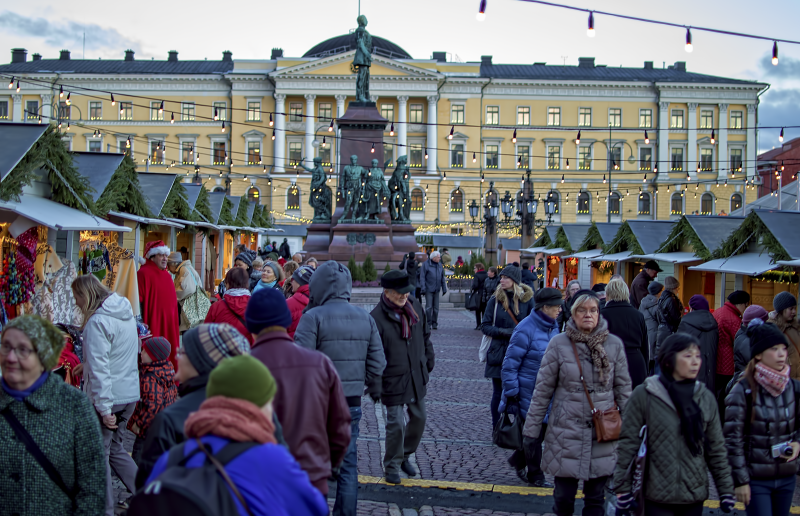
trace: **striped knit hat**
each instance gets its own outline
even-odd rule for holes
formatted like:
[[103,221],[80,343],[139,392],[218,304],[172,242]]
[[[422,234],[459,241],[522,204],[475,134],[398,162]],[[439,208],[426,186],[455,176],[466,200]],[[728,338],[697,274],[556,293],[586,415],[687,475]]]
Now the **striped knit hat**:
[[188,358],[199,374],[206,374],[213,370],[223,359],[239,355],[246,355],[250,353],[250,345],[245,337],[231,325],[223,323],[221,324],[202,324],[187,331],[184,335],[182,341],[182,346]]

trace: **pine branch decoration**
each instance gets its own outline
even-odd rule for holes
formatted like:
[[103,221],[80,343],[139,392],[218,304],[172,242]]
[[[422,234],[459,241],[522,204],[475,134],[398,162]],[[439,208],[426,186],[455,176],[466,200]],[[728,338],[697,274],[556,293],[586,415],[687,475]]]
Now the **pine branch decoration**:
[[105,216],[111,211],[121,212],[143,217],[154,218],[154,214],[151,213],[142,194],[135,162],[127,152],[121,163],[112,176],[108,184],[98,199],[97,204],[97,210],[101,216]]

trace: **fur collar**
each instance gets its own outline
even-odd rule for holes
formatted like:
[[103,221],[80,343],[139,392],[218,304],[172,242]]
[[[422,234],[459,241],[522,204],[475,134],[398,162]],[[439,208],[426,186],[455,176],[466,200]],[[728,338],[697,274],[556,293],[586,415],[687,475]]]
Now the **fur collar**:
[[785,333],[786,330],[791,327],[800,332],[800,322],[796,319],[791,321],[787,321],[781,314],[777,314],[773,321],[780,330],[780,331]]
[[[518,308],[519,301],[524,302],[528,302],[533,298],[534,292],[528,285],[520,284],[515,286],[514,305],[514,310],[515,314],[519,314],[519,306]],[[498,285],[495,291],[494,295],[497,301],[500,302],[505,310],[509,310],[509,300],[505,291],[498,282]]]

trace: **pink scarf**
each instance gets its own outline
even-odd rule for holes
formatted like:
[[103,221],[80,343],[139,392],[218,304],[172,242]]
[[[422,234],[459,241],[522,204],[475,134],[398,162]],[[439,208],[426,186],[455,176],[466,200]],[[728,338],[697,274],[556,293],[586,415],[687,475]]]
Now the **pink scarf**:
[[184,425],[184,432],[187,438],[202,437],[209,434],[239,442],[275,443],[273,422],[255,405],[249,401],[221,396],[214,396],[204,401],[197,412],[191,413]]
[[781,395],[790,381],[790,368],[787,363],[782,371],[777,371],[759,362],[756,366],[754,378],[758,384],[769,392],[773,397],[777,397]]

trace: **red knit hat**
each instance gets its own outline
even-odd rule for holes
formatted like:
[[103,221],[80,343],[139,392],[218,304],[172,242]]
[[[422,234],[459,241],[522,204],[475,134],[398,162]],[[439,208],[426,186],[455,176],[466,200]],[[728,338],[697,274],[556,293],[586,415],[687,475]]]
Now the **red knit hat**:
[[155,255],[163,254],[168,255],[170,254],[170,249],[162,240],[158,240],[147,243],[145,247],[144,257],[147,259]]

